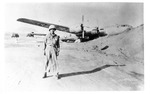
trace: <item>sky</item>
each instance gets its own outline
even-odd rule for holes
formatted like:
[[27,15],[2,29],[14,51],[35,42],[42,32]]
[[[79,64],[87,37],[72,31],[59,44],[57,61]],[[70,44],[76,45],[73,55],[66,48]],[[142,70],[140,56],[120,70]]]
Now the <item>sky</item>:
[[[120,3],[114,2],[110,3],[94,2],[72,3],[66,2],[58,3],[51,2],[47,3],[9,3],[5,4],[5,21],[6,31],[13,31],[19,28],[27,28],[28,31],[30,29],[37,30],[37,26],[29,25],[15,21],[19,18],[27,18],[44,22],[55,23],[53,24],[58,24],[70,27],[76,27],[80,25],[82,21],[82,15],[84,15],[84,25],[86,26],[93,27],[100,26],[98,27],[103,27],[112,25],[117,24],[128,24],[133,26],[137,26],[144,23],[143,20],[143,10],[144,4],[142,3]],[[38,27],[38,30],[45,30],[45,29]],[[9,29],[8,27],[9,25]]]

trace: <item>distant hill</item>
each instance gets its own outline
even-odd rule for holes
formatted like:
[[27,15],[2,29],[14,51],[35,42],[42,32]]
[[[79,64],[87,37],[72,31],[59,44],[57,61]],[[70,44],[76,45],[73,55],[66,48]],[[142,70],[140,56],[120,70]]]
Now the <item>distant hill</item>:
[[108,26],[104,28],[104,30],[108,35],[117,34],[122,32],[127,29],[131,29],[134,28],[130,25],[111,25],[113,26]]

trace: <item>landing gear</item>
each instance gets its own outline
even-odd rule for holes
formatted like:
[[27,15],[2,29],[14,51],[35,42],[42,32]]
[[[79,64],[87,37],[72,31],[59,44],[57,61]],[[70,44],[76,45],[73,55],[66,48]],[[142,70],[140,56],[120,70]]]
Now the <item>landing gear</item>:
[[81,41],[81,39],[78,39],[74,42],[76,43],[80,43]]

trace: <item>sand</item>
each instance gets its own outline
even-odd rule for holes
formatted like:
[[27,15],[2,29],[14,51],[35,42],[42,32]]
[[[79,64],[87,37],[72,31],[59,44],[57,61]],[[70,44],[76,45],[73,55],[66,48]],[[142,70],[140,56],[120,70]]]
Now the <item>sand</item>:
[[144,86],[144,40],[143,42],[144,24],[137,27],[132,27],[127,25],[127,27],[121,27],[121,25],[113,25],[115,32],[108,31],[113,27],[107,27],[106,32],[112,32],[107,34],[109,36],[102,37],[88,42],[82,43],[69,43],[61,42],[61,49],[60,54],[58,58],[60,75],[60,80],[55,80],[57,79],[51,77],[43,79],[44,71],[44,67],[46,59],[44,56],[43,47],[43,43],[44,37],[34,37],[32,38],[25,35],[20,36],[20,38],[10,38],[11,34],[6,34],[5,37],[5,81],[5,90],[10,92],[11,91],[94,91],[125,91],[143,90]]

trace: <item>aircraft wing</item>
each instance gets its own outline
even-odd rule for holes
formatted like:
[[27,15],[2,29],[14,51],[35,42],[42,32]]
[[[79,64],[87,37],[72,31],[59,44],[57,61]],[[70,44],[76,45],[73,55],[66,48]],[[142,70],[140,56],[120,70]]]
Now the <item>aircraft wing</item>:
[[57,30],[66,32],[70,33],[69,30],[69,28],[65,26],[53,24],[39,21],[28,19],[24,18],[21,18],[17,19],[17,21],[30,24],[39,26],[47,28],[51,25],[55,25]]
[[38,34],[34,33],[33,35],[42,36],[46,36],[46,34]]

